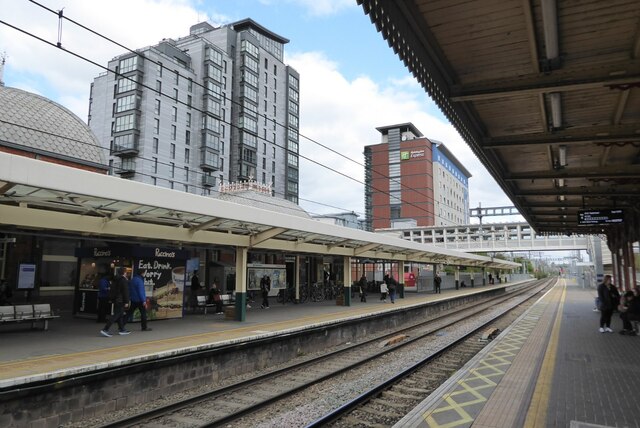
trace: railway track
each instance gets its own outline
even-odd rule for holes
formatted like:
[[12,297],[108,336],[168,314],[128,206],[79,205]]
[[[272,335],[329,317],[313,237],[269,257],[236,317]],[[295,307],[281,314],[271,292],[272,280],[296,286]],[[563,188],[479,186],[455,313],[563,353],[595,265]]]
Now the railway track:
[[[489,318],[490,322],[521,302],[548,286],[548,282],[536,282],[511,293],[443,313],[432,319],[354,344],[349,344],[326,353],[259,376],[188,398],[174,404],[115,421],[102,426],[107,427],[137,426],[168,426],[177,427],[200,426],[244,426],[251,421],[262,420],[262,416],[255,416],[256,411],[269,413],[281,409],[280,403],[290,401],[295,394],[303,394],[315,385],[350,382],[347,380],[335,380],[341,377],[359,379],[358,370],[371,371],[382,361],[406,359],[398,354],[405,348],[418,348],[435,338],[440,337],[449,329],[455,329],[470,323],[475,325],[465,327],[466,331],[455,344],[469,338],[468,345],[438,345],[438,349],[431,353],[431,362],[437,370],[428,375],[428,385],[439,385],[484,346],[471,339],[487,321],[481,325],[472,321],[485,312],[495,312]],[[359,416],[343,416],[346,404],[338,407],[342,413],[331,412],[319,419],[310,415],[304,423],[298,421],[292,426],[303,426],[309,423],[319,426],[343,417],[344,426],[354,426],[355,420],[368,420]],[[429,390],[422,387],[416,388],[416,381],[407,380],[407,384],[396,388],[403,395],[416,394],[416,401]],[[415,368],[404,369],[398,372],[415,371],[426,361],[414,362]],[[352,397],[343,401],[354,408],[359,406]],[[373,410],[376,406],[376,398],[367,398]],[[391,376],[396,381],[408,375]],[[504,309],[497,311],[496,307],[505,305]],[[459,347],[455,352],[451,350],[453,346]],[[388,413],[381,418],[390,418]]]

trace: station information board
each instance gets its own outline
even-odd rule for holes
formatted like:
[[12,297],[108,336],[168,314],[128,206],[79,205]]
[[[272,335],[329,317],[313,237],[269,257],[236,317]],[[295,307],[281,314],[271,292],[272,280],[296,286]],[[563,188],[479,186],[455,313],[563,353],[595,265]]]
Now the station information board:
[[587,210],[578,212],[578,225],[601,225],[622,223],[624,219],[624,213],[622,209],[604,209],[602,210]]

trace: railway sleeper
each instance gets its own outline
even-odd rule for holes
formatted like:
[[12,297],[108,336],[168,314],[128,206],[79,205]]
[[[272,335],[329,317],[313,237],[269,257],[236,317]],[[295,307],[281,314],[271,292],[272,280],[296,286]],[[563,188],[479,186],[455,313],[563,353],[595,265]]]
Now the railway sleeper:
[[396,387],[395,385],[393,390],[389,390],[384,392],[384,396],[389,396],[395,398],[393,399],[408,400],[415,400],[417,395],[413,394],[406,394],[399,391],[397,385]]
[[344,418],[343,417],[342,421],[347,423],[344,425],[351,427],[358,427],[362,426],[368,428],[377,428],[382,427],[381,425],[376,423],[372,423],[363,419],[359,419],[355,417],[351,416],[348,416]]
[[[427,389],[410,386],[404,385],[398,385],[394,388],[405,391],[408,393],[417,394],[430,394],[432,390],[431,389]],[[410,383],[413,385],[413,382]]]
[[460,366],[459,362],[449,360],[447,361],[438,361],[433,364],[434,368],[448,370],[453,369],[457,370]]
[[[404,416],[404,412],[396,412],[395,409],[390,409],[389,403],[384,400],[376,399],[369,402],[369,405],[358,409],[361,411],[373,415],[380,418],[388,418],[393,417],[397,418],[403,416]],[[377,408],[373,406],[379,407]]]

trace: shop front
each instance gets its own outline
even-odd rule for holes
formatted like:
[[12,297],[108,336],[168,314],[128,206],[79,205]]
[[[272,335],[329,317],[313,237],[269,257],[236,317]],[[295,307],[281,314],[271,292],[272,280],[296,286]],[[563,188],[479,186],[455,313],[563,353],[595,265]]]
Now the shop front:
[[79,317],[96,318],[98,313],[98,294],[100,280],[104,278],[112,280],[118,267],[125,267],[129,279],[141,270],[145,271],[143,276],[147,300],[148,320],[176,318],[182,318],[185,305],[184,298],[185,285],[187,281],[187,261],[189,256],[187,251],[175,249],[121,245],[105,247],[83,247],[76,250],[79,265],[78,269],[79,275],[75,292],[74,315]]

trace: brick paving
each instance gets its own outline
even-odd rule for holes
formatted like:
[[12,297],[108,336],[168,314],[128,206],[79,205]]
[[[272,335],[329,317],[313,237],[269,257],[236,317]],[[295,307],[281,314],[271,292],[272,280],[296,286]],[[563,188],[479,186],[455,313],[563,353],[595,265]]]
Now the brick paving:
[[612,324],[613,333],[598,333],[600,312],[593,311],[595,290],[568,285],[562,320],[560,338],[547,415],[547,427],[568,427],[572,421],[615,427],[640,427],[640,337],[623,336],[618,333],[623,327],[618,313],[614,313]]

